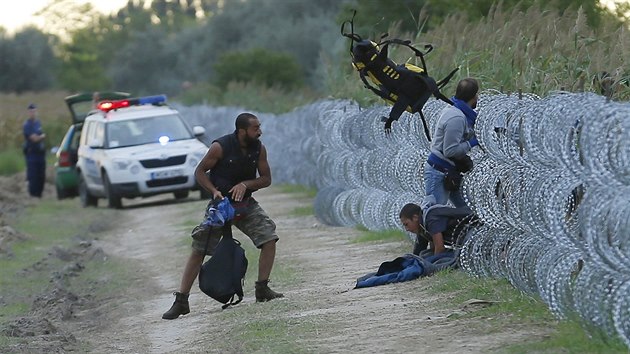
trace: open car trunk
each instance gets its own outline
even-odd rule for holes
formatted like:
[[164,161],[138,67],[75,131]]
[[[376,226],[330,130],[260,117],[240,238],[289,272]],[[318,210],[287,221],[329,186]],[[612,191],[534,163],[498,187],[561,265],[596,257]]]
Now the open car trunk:
[[[92,92],[85,92],[69,96],[64,99],[72,115],[72,124],[82,123],[85,119],[88,113],[94,109],[92,100],[93,94]],[[99,101],[108,100],[113,100],[129,98],[131,94],[124,92],[99,92]]]

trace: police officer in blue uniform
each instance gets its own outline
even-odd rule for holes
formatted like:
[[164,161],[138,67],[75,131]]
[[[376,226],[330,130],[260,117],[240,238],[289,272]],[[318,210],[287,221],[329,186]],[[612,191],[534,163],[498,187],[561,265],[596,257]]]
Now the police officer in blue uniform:
[[23,126],[23,132],[25,140],[23,147],[26,160],[28,186],[29,194],[33,197],[41,198],[44,187],[45,179],[46,162],[45,155],[45,145],[44,141],[46,136],[42,130],[41,123],[37,116],[37,108],[35,104],[31,103],[28,107],[28,118]]

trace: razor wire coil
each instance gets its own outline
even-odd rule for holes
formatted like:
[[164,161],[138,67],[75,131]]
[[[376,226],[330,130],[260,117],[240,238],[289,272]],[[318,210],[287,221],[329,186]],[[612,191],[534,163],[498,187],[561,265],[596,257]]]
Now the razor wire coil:
[[[604,97],[590,93],[555,92],[544,98],[531,94],[505,94],[495,91],[485,91],[480,96],[475,131],[481,146],[470,153],[476,166],[464,177],[463,194],[468,204],[484,223],[472,229],[461,249],[460,262],[462,269],[474,276],[504,277],[524,293],[538,295],[559,318],[575,313],[585,321],[622,338],[630,348],[630,148],[630,103],[611,102]],[[390,136],[384,133],[380,117],[389,115],[390,106],[362,108],[350,100],[322,100],[281,115],[257,113],[262,125],[274,182],[299,184],[317,188],[318,192],[314,200],[314,211],[319,220],[329,225],[350,226],[361,225],[371,230],[402,229],[397,215],[403,205],[410,202],[419,203],[424,196],[423,172],[430,145],[418,114],[404,113],[394,124]],[[214,139],[231,131],[234,119],[242,110],[238,108],[195,106],[178,108],[191,125],[203,125]],[[446,103],[431,99],[422,110],[432,133]]]

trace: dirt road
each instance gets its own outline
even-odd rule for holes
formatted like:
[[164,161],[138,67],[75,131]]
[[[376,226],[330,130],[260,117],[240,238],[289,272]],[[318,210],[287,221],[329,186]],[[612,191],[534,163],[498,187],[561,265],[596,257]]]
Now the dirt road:
[[106,254],[126,259],[132,264],[133,285],[119,290],[116,296],[100,305],[77,314],[67,325],[79,342],[87,342],[96,352],[109,353],[229,352],[234,353],[314,352],[319,353],[360,352],[472,353],[499,350],[504,344],[518,342],[537,334],[542,334],[542,329],[530,326],[496,328],[492,321],[463,319],[448,315],[461,312],[461,308],[447,308],[440,301],[441,295],[432,295],[426,290],[433,278],[351,291],[357,277],[376,270],[380,263],[404,254],[410,247],[406,242],[374,243],[355,243],[351,242],[360,232],[353,229],[323,226],[313,216],[295,216],[295,208],[309,206],[310,200],[270,189],[257,193],[257,199],[276,222],[281,240],[278,244],[277,260],[272,276],[273,288],[284,293],[287,298],[264,303],[255,303],[253,292],[254,276],[257,272],[257,251],[243,234],[236,232],[235,236],[244,244],[250,263],[243,302],[232,309],[221,310],[219,303],[207,297],[194,286],[190,297],[192,313],[171,321],[162,320],[160,315],[170,307],[189,248],[189,230],[199,219],[206,204],[202,201],[191,201],[180,203],[144,203],[123,210],[115,228],[99,238],[98,242]]
[[[363,289],[352,289],[358,277],[376,270],[382,262],[391,260],[410,251],[411,245],[407,241],[385,242],[352,242],[361,232],[355,229],[322,225],[312,216],[302,216],[297,211],[309,206],[313,200],[298,194],[286,194],[273,187],[256,193],[256,198],[276,223],[279,237],[276,262],[272,275],[272,288],[285,294],[286,298],[264,303],[255,303],[253,286],[257,272],[258,253],[247,237],[236,230],[234,235],[245,247],[249,263],[243,303],[223,311],[219,303],[205,296],[195,284],[190,296],[191,313],[173,321],[162,320],[161,316],[172,304],[186,257],[190,251],[190,231],[203,215],[205,202],[192,199],[177,203],[169,196],[125,202],[125,209],[118,211],[104,209],[108,222],[90,247],[89,259],[114,257],[127,269],[104,270],[94,288],[109,287],[113,295],[102,300],[93,292],[82,293],[77,297],[63,290],[38,296],[31,315],[15,321],[14,330],[32,330],[36,335],[24,333],[20,336],[33,339],[14,348],[16,352],[63,352],[70,351],[108,353],[298,353],[393,352],[436,353],[484,353],[498,351],[505,345],[543,337],[548,330],[541,324],[517,324],[479,316],[461,316],[477,309],[441,300],[454,297],[452,293],[431,291],[440,277],[430,277],[408,282]],[[71,258],[64,272],[66,278],[81,276],[82,270],[72,266],[79,261]],[[22,184],[20,178],[3,181],[4,187]],[[74,254],[86,260],[85,250]],[[21,190],[14,186],[3,190]],[[86,247],[84,241],[77,247]]]

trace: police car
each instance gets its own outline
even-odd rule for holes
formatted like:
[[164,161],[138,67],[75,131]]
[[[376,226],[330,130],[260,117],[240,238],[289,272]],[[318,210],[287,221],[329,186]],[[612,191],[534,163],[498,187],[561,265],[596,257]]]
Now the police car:
[[89,113],[85,120],[79,145],[77,166],[79,197],[83,206],[96,206],[99,198],[105,198],[110,208],[122,208],[122,198],[144,197],[166,193],[173,193],[176,198],[187,198],[190,190],[200,190],[201,198],[207,198],[209,194],[195,183],[194,171],[197,165],[207,151],[207,146],[197,139],[205,133],[205,128],[198,126],[190,128],[175,109],[168,106],[164,95],[99,102],[95,110]]

